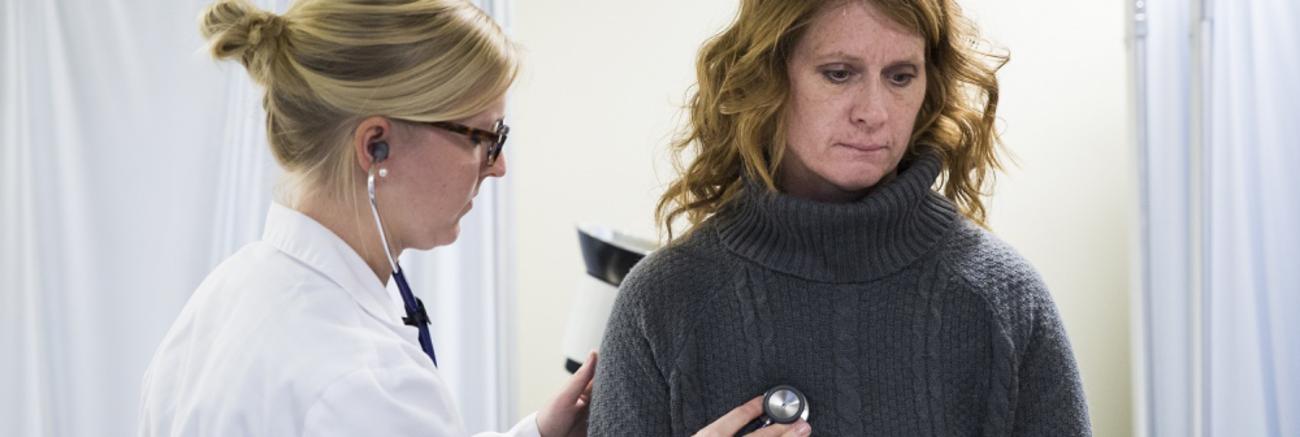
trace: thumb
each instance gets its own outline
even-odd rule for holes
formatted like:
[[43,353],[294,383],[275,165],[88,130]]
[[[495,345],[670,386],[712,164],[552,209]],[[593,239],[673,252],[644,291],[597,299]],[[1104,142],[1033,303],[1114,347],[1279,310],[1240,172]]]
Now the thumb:
[[576,401],[589,385],[593,379],[598,359],[598,355],[595,351],[591,351],[583,364],[567,383],[560,393],[559,397],[567,402],[572,402]]

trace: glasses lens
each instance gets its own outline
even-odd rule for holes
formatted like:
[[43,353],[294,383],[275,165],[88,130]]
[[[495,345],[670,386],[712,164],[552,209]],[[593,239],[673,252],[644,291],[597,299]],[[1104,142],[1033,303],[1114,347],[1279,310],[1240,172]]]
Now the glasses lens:
[[504,122],[499,120],[495,123],[494,130],[496,136],[495,140],[489,149],[487,160],[490,165],[494,163],[499,156],[503,148],[507,138],[509,130],[509,127],[504,124]]

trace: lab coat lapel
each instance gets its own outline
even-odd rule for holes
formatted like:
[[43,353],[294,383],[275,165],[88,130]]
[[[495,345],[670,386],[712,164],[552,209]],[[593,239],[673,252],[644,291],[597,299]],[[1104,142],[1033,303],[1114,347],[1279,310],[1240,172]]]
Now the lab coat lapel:
[[382,321],[396,331],[401,332],[402,326],[397,324],[402,316],[389,293],[363,259],[337,235],[306,215],[277,203],[272,203],[266,222],[263,240],[315,270],[340,286],[368,313]]

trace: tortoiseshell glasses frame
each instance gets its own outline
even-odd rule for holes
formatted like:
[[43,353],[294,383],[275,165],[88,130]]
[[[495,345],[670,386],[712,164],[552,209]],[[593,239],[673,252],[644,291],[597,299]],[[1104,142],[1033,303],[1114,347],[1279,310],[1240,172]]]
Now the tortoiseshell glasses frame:
[[485,141],[488,142],[485,165],[490,167],[495,163],[501,153],[508,136],[510,129],[501,119],[494,123],[493,131],[479,129],[457,123],[444,121],[436,122],[420,122],[423,124],[466,136],[476,145],[482,145]]

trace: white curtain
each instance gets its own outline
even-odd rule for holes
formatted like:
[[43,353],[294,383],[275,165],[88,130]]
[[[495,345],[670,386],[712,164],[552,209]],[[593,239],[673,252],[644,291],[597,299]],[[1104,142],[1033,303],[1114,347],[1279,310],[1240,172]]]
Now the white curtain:
[[1300,201],[1300,26],[1300,4],[1293,0],[1212,1],[1208,83],[1207,234],[1206,368],[1207,436],[1300,436]]
[[[238,64],[211,61],[197,32],[197,17],[207,0],[4,0],[0,10],[0,436],[125,436],[134,434],[141,376],[157,345],[192,291],[215,264],[245,244],[259,238],[277,171],[266,144],[259,93]],[[454,246],[404,258],[414,289],[429,304],[442,370],[449,374],[469,430],[501,429],[515,418],[510,366],[512,297],[508,184],[487,183],[475,211],[465,219],[461,241]],[[282,13],[289,0],[254,0],[259,6]],[[484,6],[503,13],[504,2]]]
[[1300,230],[1300,142],[1300,27],[1300,5],[1292,0],[1149,0],[1137,2],[1135,27],[1140,140],[1142,144],[1143,278],[1140,319],[1141,436],[1300,436],[1300,317]]

